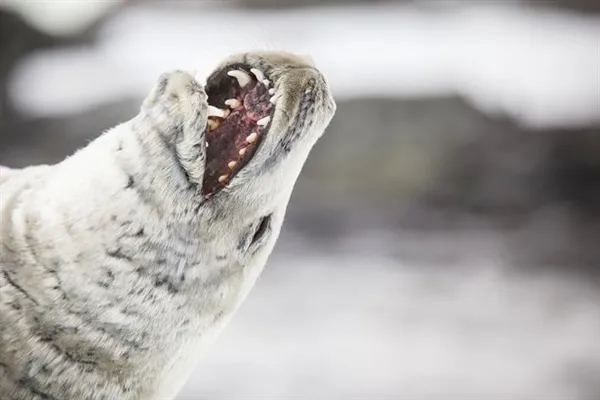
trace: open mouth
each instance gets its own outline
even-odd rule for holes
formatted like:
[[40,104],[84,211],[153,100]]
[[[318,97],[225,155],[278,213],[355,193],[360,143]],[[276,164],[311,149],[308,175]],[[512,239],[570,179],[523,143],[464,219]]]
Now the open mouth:
[[261,70],[243,64],[239,64],[223,69],[212,74],[207,81],[206,88],[209,104],[208,117],[208,124],[206,134],[206,161],[202,192],[203,196],[207,199],[226,186],[237,173],[251,160],[268,129],[275,106],[276,101],[275,90],[272,83]]

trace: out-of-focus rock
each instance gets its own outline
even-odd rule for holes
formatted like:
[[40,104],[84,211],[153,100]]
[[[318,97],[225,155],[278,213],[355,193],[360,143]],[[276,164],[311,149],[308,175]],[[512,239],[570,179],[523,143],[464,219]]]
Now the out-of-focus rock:
[[119,0],[88,2],[66,1],[40,1],[36,2],[19,0],[1,0],[0,9],[17,15],[31,27],[36,30],[50,36],[69,38],[86,36],[98,23],[128,0]]
[[[320,6],[339,6],[359,4],[364,4],[366,5],[382,3],[413,4],[421,4],[424,6],[442,7],[447,6],[456,7],[462,5],[460,0],[451,2],[447,5],[435,0],[331,0],[236,0],[237,4],[250,8],[286,8],[297,7]],[[600,12],[600,2],[593,0],[550,0],[546,1],[530,0],[511,0],[515,4],[523,4],[530,7],[548,7],[561,8],[581,12]],[[468,4],[471,1],[465,0],[462,3]],[[506,3],[509,1],[500,1],[497,3]]]
[[508,119],[484,115],[457,98],[413,100],[358,100],[342,103],[327,133],[315,148],[300,180],[296,201],[310,206],[353,207],[371,203],[392,210],[407,203],[417,203],[424,207],[487,215],[519,215],[532,212],[547,204],[570,202],[574,208],[591,207],[599,197],[593,183],[599,181],[600,166],[595,157],[600,157],[600,144],[595,130],[536,131],[522,128]]
[[11,125],[10,135],[0,135],[0,164],[18,168],[30,165],[56,163],[91,141],[108,129],[135,116],[139,108],[139,101],[124,100],[117,103],[105,105],[93,110],[66,118],[44,118],[22,121],[14,121]]
[[13,109],[9,101],[7,89],[7,84],[9,75],[19,59],[25,55],[35,50],[42,48],[47,48],[58,44],[58,40],[51,37],[36,30],[30,26],[20,17],[13,13],[7,12],[0,9],[0,131],[3,131],[3,125],[7,120],[15,117]]

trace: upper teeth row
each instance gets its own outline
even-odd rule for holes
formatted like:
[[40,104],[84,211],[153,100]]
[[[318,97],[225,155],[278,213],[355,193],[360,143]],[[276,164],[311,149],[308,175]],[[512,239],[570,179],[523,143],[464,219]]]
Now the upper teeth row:
[[232,98],[225,101],[224,104],[228,106],[233,109],[234,109],[240,106],[241,104],[239,100],[235,99]]
[[208,116],[214,116],[222,118],[225,118],[226,116],[226,111],[218,108],[214,106],[210,105],[208,105]]
[[[249,82],[250,84],[251,79],[250,75],[244,71],[240,70],[232,70],[227,72],[228,75],[233,77],[237,79],[238,83],[241,88],[245,87]],[[252,68],[250,71],[256,78],[258,81],[263,83],[267,88],[270,84],[270,80],[266,79],[264,73],[260,70],[256,68]]]
[[226,118],[231,114],[231,109],[235,109],[241,105],[240,101],[236,99],[229,99],[225,101],[225,104],[230,107],[224,110],[214,106],[210,105],[208,107],[208,117],[213,117]]

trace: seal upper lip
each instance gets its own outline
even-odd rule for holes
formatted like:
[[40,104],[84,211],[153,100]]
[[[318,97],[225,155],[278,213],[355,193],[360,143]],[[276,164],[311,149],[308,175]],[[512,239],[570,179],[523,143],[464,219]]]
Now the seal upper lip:
[[206,92],[208,96],[208,119],[206,133],[206,163],[202,189],[202,193],[205,198],[209,198],[227,185],[236,174],[250,161],[268,130],[275,107],[277,96],[274,88],[266,73],[255,67],[245,64],[236,64],[215,71],[209,78],[206,85]]

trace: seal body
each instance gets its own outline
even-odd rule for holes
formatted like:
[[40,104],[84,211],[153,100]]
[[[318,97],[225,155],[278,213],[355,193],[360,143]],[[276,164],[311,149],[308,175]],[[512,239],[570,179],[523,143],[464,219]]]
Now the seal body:
[[[233,55],[217,68],[205,87],[191,74],[179,70],[163,74],[135,118],[111,129],[84,148],[56,165],[31,167],[20,170],[0,168],[0,399],[173,399],[201,357],[203,350],[234,314],[260,274],[276,242],[294,184],[310,150],[332,118],[336,107],[322,75],[302,58],[287,53],[263,52]],[[218,74],[240,65],[267,71],[277,96],[269,124],[255,153],[225,186],[205,197],[201,188],[207,181],[209,166],[220,163],[219,155],[207,153],[207,123],[210,112],[208,86],[213,85],[216,99],[222,83]]]

